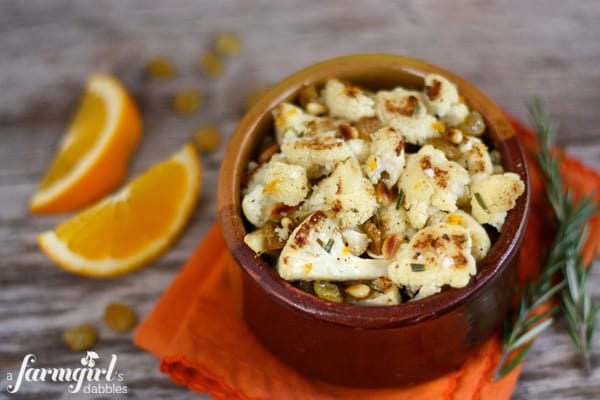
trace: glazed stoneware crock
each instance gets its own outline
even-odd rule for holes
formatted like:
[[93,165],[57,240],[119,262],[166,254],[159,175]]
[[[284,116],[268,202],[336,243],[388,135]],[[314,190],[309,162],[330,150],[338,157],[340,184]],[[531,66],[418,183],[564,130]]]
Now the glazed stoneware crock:
[[[353,55],[325,61],[297,72],[276,85],[247,114],[239,124],[228,146],[220,172],[218,194],[218,216],[228,248],[241,268],[240,281],[234,287],[240,287],[243,317],[258,340],[277,357],[306,376],[341,385],[363,387],[378,387],[408,385],[432,379],[459,367],[473,349],[499,330],[508,308],[514,282],[514,269],[527,220],[529,200],[529,182],[524,153],[510,125],[499,108],[467,81],[443,69],[411,58],[389,55]],[[245,245],[243,238],[249,228],[241,213],[241,179],[248,162],[256,157],[261,138],[273,134],[272,108],[283,101],[293,100],[299,89],[306,84],[321,84],[330,78],[345,80],[373,90],[388,89],[400,85],[422,90],[424,83],[423,77],[429,73],[441,74],[454,82],[470,107],[482,114],[487,123],[489,135],[494,146],[500,152],[505,170],[518,173],[526,184],[526,191],[518,200],[515,208],[509,212],[502,230],[485,259],[478,263],[478,271],[467,286],[460,289],[446,288],[440,293],[424,299],[394,306],[368,307],[328,302],[301,291],[279,277],[272,267]]]

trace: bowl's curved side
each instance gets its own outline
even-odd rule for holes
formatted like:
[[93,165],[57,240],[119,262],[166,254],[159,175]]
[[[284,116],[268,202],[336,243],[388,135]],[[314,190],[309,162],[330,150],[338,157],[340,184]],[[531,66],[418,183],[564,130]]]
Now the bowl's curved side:
[[503,319],[492,315],[491,309],[498,315],[504,315],[508,306],[507,295],[511,290],[517,255],[512,253],[507,260],[509,264],[494,280],[487,289],[472,297],[450,312],[415,324],[377,329],[356,329],[329,323],[295,312],[290,312],[261,288],[257,282],[246,276],[242,279],[246,302],[244,317],[255,336],[273,355],[307,376],[346,386],[365,387],[383,387],[416,384],[431,380],[458,368],[475,348],[480,345],[502,326]]

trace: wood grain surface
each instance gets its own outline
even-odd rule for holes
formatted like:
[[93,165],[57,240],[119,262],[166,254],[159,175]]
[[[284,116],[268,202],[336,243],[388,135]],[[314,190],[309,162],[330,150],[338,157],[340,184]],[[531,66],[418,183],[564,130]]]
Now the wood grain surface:
[[[215,191],[222,150],[203,156],[204,182],[200,204],[183,236],[169,252],[143,270],[121,278],[105,280],[87,279],[64,273],[39,251],[34,239],[39,232],[53,227],[66,216],[41,217],[29,215],[26,205],[54,153],[55,146],[79,98],[85,77],[94,69],[115,73],[131,91],[144,115],[145,133],[130,170],[132,176],[175,151],[203,124],[216,123],[228,137],[243,114],[246,95],[255,87],[271,84],[302,67],[326,58],[352,53],[381,52],[409,55],[438,64],[468,79],[515,116],[525,118],[524,100],[534,94],[540,95],[560,125],[560,140],[569,151],[596,168],[600,168],[600,138],[597,119],[600,106],[600,2],[528,1],[328,1],[118,1],[1,0],[0,11],[0,398],[37,399],[73,398],[62,384],[29,384],[16,395],[7,395],[6,372],[16,373],[25,354],[35,353],[41,366],[77,366],[80,355],[68,352],[59,339],[63,328],[88,321],[99,326],[101,338],[95,349],[100,355],[116,354],[132,399],[176,399],[194,397],[193,393],[175,385],[158,371],[158,360],[131,345],[131,335],[114,334],[101,322],[105,304],[117,300],[133,305],[141,319],[146,316],[215,218]],[[576,352],[560,321],[534,343],[513,399],[600,399],[600,365],[589,378],[582,377]],[[223,76],[210,80],[198,71],[198,57],[211,46],[212,37],[222,31],[235,31],[244,39],[244,53],[226,61]],[[175,90],[199,87],[207,100],[200,111],[189,118],[172,113],[169,102]],[[149,81],[142,71],[147,61],[162,54],[177,64],[177,78],[165,83]],[[591,289],[596,299],[600,299],[600,270],[593,271]],[[595,337],[594,362],[600,364],[600,334]]]

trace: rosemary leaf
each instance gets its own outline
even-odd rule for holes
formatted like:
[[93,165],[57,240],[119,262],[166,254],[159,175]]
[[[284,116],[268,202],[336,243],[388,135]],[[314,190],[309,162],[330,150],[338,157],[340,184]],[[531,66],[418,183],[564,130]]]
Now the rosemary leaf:
[[416,263],[411,263],[410,266],[412,271],[415,272],[422,272],[425,270],[425,266],[424,264]]
[[549,318],[557,312],[558,308],[556,307],[552,307],[545,311],[527,318],[524,324],[525,329],[529,329],[537,324],[541,321],[545,319]]
[[520,353],[519,353],[499,371],[499,376],[503,376],[507,374],[513,369],[521,363],[524,357],[529,350],[533,342],[529,342],[523,349]]
[[401,207],[403,203],[404,197],[404,193],[402,189],[401,188],[399,194],[398,199],[396,205],[396,210],[399,210]]
[[374,291],[380,293],[384,293],[384,290],[383,290],[376,285],[372,282],[369,282],[367,285]]
[[597,312],[592,311],[598,308],[587,289],[587,283],[591,266],[584,263],[582,253],[587,231],[587,221],[598,211],[598,203],[591,195],[585,197],[578,202],[574,202],[572,193],[566,191],[560,175],[560,157],[552,153],[551,149],[555,139],[555,129],[551,119],[547,115],[539,99],[534,99],[529,108],[531,119],[538,133],[540,149],[537,155],[538,162],[545,176],[547,196],[551,204],[559,227],[563,228],[566,240],[561,249],[566,256],[561,268],[561,272],[568,285],[561,291],[561,308],[567,318],[569,335],[580,352],[584,371],[588,376],[591,372],[591,350],[593,330],[588,329],[595,324]]
[[420,105],[418,102],[414,104],[416,105],[414,106],[412,115],[413,117],[419,114],[420,110]]
[[[586,226],[590,218],[597,212],[598,204],[591,196],[585,197],[578,202],[574,201],[573,194],[565,190],[560,171],[561,158],[551,151],[556,136],[553,122],[547,116],[539,99],[534,99],[528,108],[531,120],[536,132],[540,148],[534,156],[544,175],[547,199],[551,206],[556,220],[557,229],[553,243],[545,255],[538,280],[524,290],[517,310],[506,320],[503,338],[503,347],[499,363],[496,368],[495,379],[501,378],[518,365],[529,350],[533,339],[552,324],[552,315],[560,309],[565,315],[569,326],[568,333],[581,353],[584,370],[589,374],[591,370],[591,347],[596,318],[600,306],[593,301],[587,287],[590,266],[585,266],[581,255],[587,231]],[[547,310],[540,313],[539,309],[547,304],[555,295],[560,297],[560,306],[552,306]],[[511,361],[507,363],[512,352],[516,352]],[[475,193],[475,198],[485,210]],[[554,279],[558,273],[558,280]]]
[[541,306],[543,305],[548,301],[556,294],[565,287],[566,283],[562,280],[561,282],[550,288],[544,293],[539,296],[532,304],[532,308],[536,308]]
[[473,194],[480,207],[487,213],[489,213],[489,210],[482,197],[480,193],[477,192]]
[[509,346],[509,351],[512,351],[518,348],[524,344],[530,341],[540,333],[547,328],[552,324],[553,320],[552,318],[549,318],[534,326],[533,328],[529,329],[522,335],[513,343]]
[[334,240],[330,238],[324,247],[325,251],[327,251],[329,254],[334,244]]

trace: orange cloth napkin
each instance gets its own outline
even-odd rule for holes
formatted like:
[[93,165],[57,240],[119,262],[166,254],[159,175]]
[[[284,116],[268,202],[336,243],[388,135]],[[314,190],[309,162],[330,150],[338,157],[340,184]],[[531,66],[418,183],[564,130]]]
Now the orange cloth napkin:
[[[137,345],[157,355],[161,359],[159,368],[177,383],[199,392],[207,392],[216,399],[377,399],[510,399],[520,372],[520,366],[500,381],[492,382],[490,378],[498,357],[500,345],[498,335],[473,352],[460,369],[440,378],[417,386],[386,389],[358,389],[335,386],[306,378],[282,363],[260,345],[245,325],[237,310],[227,275],[227,267],[233,260],[226,248],[218,224],[215,224],[146,320],[138,328],[134,340]],[[552,232],[552,214],[546,202],[542,177],[532,159],[528,155],[531,174],[532,202],[530,222],[524,240],[522,250],[528,255],[519,266],[520,280],[534,275],[541,259],[542,244],[547,244],[551,239],[547,232]],[[562,168],[564,178],[577,197],[595,191],[600,194],[600,175],[571,158],[565,158]],[[600,244],[600,217],[595,217],[586,248],[586,253],[590,258],[593,248]],[[535,148],[535,138],[525,127],[513,120],[513,125],[528,150]]]

